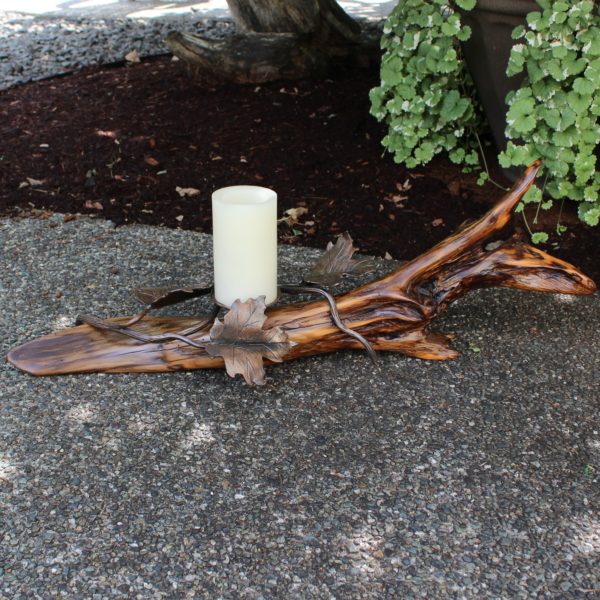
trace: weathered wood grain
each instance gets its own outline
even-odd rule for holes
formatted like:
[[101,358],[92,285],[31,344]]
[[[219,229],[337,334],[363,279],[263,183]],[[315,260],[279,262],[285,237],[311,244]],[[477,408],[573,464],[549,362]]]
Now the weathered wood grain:
[[[446,336],[428,331],[428,326],[450,303],[473,289],[489,287],[504,287],[535,291],[585,295],[595,292],[595,283],[568,263],[555,258],[537,248],[510,241],[486,251],[484,242],[507,224],[511,212],[533,182],[540,165],[536,162],[505,196],[481,219],[451,236],[433,248],[386,276],[336,297],[339,312],[346,326],[360,333],[378,350],[395,352],[430,360],[453,359],[458,353],[450,347]],[[99,331],[85,324],[48,335],[15,348],[9,353],[8,360],[16,367],[34,375],[48,375],[87,372],[154,372],[223,367],[223,359],[210,357],[206,352],[175,341],[164,343],[142,343],[115,333]],[[265,328],[282,327],[295,346],[283,357],[284,361],[338,350],[361,348],[359,341],[340,331],[332,321],[327,302],[321,300],[268,308]],[[201,317],[147,317],[134,326],[142,333],[155,335],[182,330],[193,326]],[[189,336],[193,339],[205,337],[209,331],[208,327]],[[124,317],[112,321],[123,324],[130,318]]]

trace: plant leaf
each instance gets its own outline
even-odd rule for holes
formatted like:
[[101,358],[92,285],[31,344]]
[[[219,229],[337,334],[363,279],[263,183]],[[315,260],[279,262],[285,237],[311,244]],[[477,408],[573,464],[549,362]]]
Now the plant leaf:
[[248,384],[265,385],[265,374],[263,362],[263,357],[273,362],[281,362],[283,357],[294,344],[288,340],[287,334],[280,326],[269,329],[262,329],[266,319],[265,311],[266,307],[265,296],[261,296],[256,299],[250,299],[245,302],[236,300],[222,322],[217,318],[210,331],[210,341],[206,346],[206,350],[210,356],[221,356],[224,360],[227,373],[231,378],[240,373]]
[[194,196],[200,194],[200,190],[197,189],[192,187],[181,187],[177,186],[175,189],[177,193],[178,193],[180,197],[184,197],[188,196],[189,197]]
[[140,56],[139,55],[136,49],[134,49],[129,52],[124,57],[127,62],[133,63],[137,63],[141,62]]
[[300,206],[292,208],[285,211],[284,216],[277,222],[283,222],[287,223],[290,227],[294,225],[299,222],[301,216],[309,212],[307,208]]
[[304,278],[305,282],[321,285],[335,285],[344,277],[350,275],[361,275],[375,270],[375,264],[373,260],[369,258],[357,260],[351,258],[357,249],[353,246],[353,240],[346,231],[343,235],[339,236],[335,244],[329,243],[324,253],[310,271]]
[[138,288],[133,291],[135,298],[140,302],[152,308],[159,308],[178,303],[193,298],[210,293],[212,289],[212,285],[202,284],[197,284],[187,287],[174,287]]
[[536,245],[547,242],[549,237],[547,233],[545,232],[534,232],[531,237],[532,243]]

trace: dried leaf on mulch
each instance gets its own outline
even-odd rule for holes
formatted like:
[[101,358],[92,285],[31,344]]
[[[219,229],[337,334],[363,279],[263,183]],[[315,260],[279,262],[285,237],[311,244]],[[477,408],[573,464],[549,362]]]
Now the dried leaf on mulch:
[[103,210],[103,206],[101,202],[95,201],[87,200],[84,205],[85,208],[90,209],[99,210]]
[[28,178],[27,176],[26,181],[24,181],[19,184],[19,188],[27,187],[32,186],[30,187],[35,187],[43,185],[45,182],[45,180],[40,180],[29,177]]
[[155,167],[159,166],[159,161],[152,157],[148,156],[144,158],[144,162],[150,166]]
[[194,196],[200,194],[200,190],[196,189],[197,188],[187,187],[185,188],[177,186],[175,189],[177,193],[178,193],[180,197],[189,197]]
[[285,211],[283,217],[278,221],[283,223],[287,223],[288,226],[292,226],[298,223],[301,216],[308,213],[308,209],[299,205],[298,207],[291,208]]
[[141,62],[140,56],[135,48],[128,53],[124,57],[127,62],[133,63],[137,63]]

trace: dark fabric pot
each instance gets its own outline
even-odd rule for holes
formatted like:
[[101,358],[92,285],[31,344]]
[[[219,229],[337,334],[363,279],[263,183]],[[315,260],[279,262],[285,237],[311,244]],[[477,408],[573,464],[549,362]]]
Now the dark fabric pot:
[[510,78],[505,74],[511,49],[515,42],[510,35],[516,26],[525,24],[527,13],[542,10],[535,0],[478,0],[475,8],[471,11],[461,11],[461,21],[471,27],[472,33],[470,39],[462,44],[464,57],[475,84],[482,105],[489,121],[495,143],[499,151],[506,149],[506,140],[504,134],[507,107],[505,100],[507,93],[518,88],[523,78],[522,74]]

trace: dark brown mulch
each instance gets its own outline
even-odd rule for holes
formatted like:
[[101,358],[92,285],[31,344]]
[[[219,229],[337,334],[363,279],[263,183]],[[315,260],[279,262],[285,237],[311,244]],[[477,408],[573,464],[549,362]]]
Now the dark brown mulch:
[[[288,82],[257,86],[232,86],[215,89],[193,82],[181,66],[164,57],[134,65],[94,68],[69,76],[25,85],[0,93],[0,215],[30,214],[33,209],[102,215],[118,224],[145,223],[210,232],[211,220],[210,195],[215,188],[244,183],[268,186],[278,191],[280,211],[301,206],[309,209],[296,225],[281,224],[280,237],[283,242],[322,247],[337,234],[348,230],[362,252],[406,260],[432,246],[465,221],[479,217],[502,192],[490,184],[478,188],[475,175],[465,175],[445,158],[437,158],[430,166],[408,171],[384,154],[380,142],[385,130],[369,115],[368,90],[377,83],[377,72],[358,72],[331,80]],[[596,257],[600,231],[579,224],[566,210],[569,232],[552,238],[549,251],[580,266],[590,275],[600,280],[600,265]],[[518,216],[506,233],[523,232],[523,221]],[[176,187],[199,189],[198,195],[180,197]],[[554,215],[548,221],[546,230],[554,228]]]

